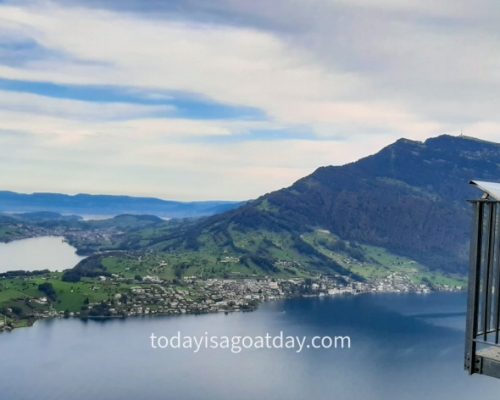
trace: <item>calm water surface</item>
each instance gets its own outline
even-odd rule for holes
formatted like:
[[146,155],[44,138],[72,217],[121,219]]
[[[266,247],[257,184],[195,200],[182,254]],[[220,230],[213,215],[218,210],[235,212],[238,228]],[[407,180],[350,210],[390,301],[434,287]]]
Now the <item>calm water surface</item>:
[[[0,335],[0,397],[11,400],[32,399],[42,400],[93,399],[109,400],[164,399],[212,399],[217,400],[252,399],[360,399],[401,400],[420,399],[457,400],[475,398],[479,392],[484,400],[499,398],[500,380],[479,376],[469,377],[462,369],[465,294],[433,294],[429,295],[368,295],[330,299],[300,299],[266,304],[254,313],[220,314],[193,316],[127,319],[103,322],[71,320],[43,321],[33,327]],[[219,350],[205,350],[197,354],[179,350],[151,350],[148,337],[151,333],[173,335],[179,330],[184,334],[201,335],[205,332],[222,335],[261,335],[282,331],[290,335],[351,335],[353,347],[349,350],[309,350],[300,354],[282,350],[254,350],[235,354]]]
[[18,240],[7,243],[0,243],[0,273],[8,271],[21,269],[26,270],[39,270],[43,269],[56,270],[61,270],[75,266],[82,258],[76,254],[76,249],[65,242],[63,237],[48,236],[46,237],[41,237]]

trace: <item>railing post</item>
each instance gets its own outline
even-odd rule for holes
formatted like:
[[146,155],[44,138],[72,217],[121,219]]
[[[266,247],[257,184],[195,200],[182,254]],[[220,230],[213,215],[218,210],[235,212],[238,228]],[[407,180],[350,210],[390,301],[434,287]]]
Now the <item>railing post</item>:
[[470,265],[468,287],[468,305],[466,327],[465,365],[465,369],[472,375],[475,371],[476,340],[478,324],[478,310],[479,302],[481,262],[483,227],[484,201],[473,201],[475,217],[473,221],[471,245],[470,250]]

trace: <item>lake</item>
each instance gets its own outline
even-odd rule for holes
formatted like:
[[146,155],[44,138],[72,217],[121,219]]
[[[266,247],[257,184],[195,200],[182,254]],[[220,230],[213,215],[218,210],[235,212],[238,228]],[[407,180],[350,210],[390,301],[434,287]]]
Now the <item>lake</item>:
[[76,249],[64,241],[64,237],[50,236],[46,236],[13,241],[8,243],[0,243],[0,273],[8,271],[21,269],[30,271],[46,269],[57,271],[73,267],[83,258],[76,254]]
[[[1,398],[12,400],[74,400],[199,399],[227,400],[242,399],[317,399],[366,400],[469,399],[481,393],[481,399],[498,399],[500,381],[478,375],[468,376],[463,370],[464,321],[465,295],[454,293],[422,295],[364,295],[353,297],[295,299],[264,304],[253,313],[216,314],[103,321],[58,320],[37,322],[35,326],[0,335],[0,378]],[[224,350],[205,349],[195,354],[191,350],[151,349],[149,336],[153,332],[158,335],[174,335],[179,330],[184,335],[261,335],[283,331],[287,335],[351,335],[352,349],[306,350],[300,353],[289,350],[245,350],[237,354]]]

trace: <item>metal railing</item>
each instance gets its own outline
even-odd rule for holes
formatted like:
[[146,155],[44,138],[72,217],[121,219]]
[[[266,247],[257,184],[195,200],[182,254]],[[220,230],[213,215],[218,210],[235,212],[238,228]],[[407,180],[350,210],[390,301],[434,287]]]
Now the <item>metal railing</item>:
[[488,199],[472,201],[474,209],[474,218],[471,241],[468,304],[466,333],[465,368],[470,374],[479,373],[496,377],[500,377],[500,225],[500,202]]

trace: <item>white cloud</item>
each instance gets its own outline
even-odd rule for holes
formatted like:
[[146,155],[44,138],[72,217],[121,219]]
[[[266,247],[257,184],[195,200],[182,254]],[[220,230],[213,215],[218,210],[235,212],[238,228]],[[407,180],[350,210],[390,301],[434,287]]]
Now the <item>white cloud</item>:
[[[145,138],[131,137],[118,141],[111,137],[90,137],[76,146],[55,146],[39,137],[25,137],[18,135],[4,136],[0,134],[0,146],[6,151],[0,161],[3,176],[15,176],[17,190],[34,191],[61,191],[75,193],[84,191],[98,193],[124,193],[150,195],[187,200],[208,199],[225,199],[244,200],[287,185],[313,171],[320,165],[349,162],[352,157],[361,157],[365,151],[349,142],[301,140],[261,141],[230,143],[180,143],[171,141],[163,143]],[[369,136],[363,139],[365,146],[380,147],[387,138]],[[14,154],[10,149],[21,149]]]
[[[0,109],[4,111],[8,110],[12,112],[21,113],[30,113],[34,115],[51,115],[60,117],[86,121],[103,121],[121,119],[131,119],[143,117],[151,117],[159,114],[167,116],[175,111],[175,107],[168,105],[147,105],[113,102],[92,102],[68,99],[53,98],[34,94],[0,90]],[[3,122],[9,123],[8,119]]]
[[[186,2],[204,11],[204,17],[193,22],[189,6],[183,16],[167,12],[160,17],[116,10],[36,1],[21,6],[0,4],[0,39],[36,42],[51,54],[47,57],[38,57],[15,64],[0,64],[0,77],[68,84],[113,85],[130,88],[156,99],[166,91],[191,92],[222,103],[261,109],[269,118],[260,120],[199,120],[175,117],[170,107],[123,104],[99,104],[0,91],[0,141],[8,156],[0,160],[0,167],[12,176],[11,185],[28,190],[31,183],[47,190],[140,193],[182,198],[247,198],[288,184],[321,165],[347,162],[370,153],[401,136],[419,139],[445,132],[463,132],[494,140],[498,138],[500,97],[494,95],[500,85],[500,29],[492,17],[493,1],[447,1],[430,3],[413,0],[295,1],[248,1],[224,0],[209,2]],[[239,142],[209,142],[208,137],[228,138],[249,133],[277,129],[312,133],[312,139]]]
[[[350,102],[343,100],[358,92],[363,93],[367,84],[362,76],[352,73],[339,71],[330,65],[321,65],[307,52],[288,44],[277,36],[251,29],[205,25],[164,20],[150,20],[110,12],[72,8],[66,9],[54,6],[49,9],[4,7],[0,9],[0,16],[11,25],[18,24],[19,33],[28,35],[45,47],[68,55],[70,59],[33,61],[23,68],[1,67],[0,74],[8,78],[42,80],[69,83],[77,83],[127,85],[155,89],[175,90],[199,93],[223,103],[250,106],[264,110],[271,118],[283,124],[306,124],[314,128],[316,124],[328,124],[332,133],[337,133],[352,121],[353,113],[360,132],[364,133],[375,127],[395,130],[388,123],[370,120],[373,113],[363,115],[362,110],[374,110],[384,108],[376,98],[356,99]],[[403,132],[420,116],[414,115],[402,126],[397,124],[396,129]],[[410,114],[408,110],[398,110],[397,114]]]
[[39,139],[54,146],[77,145],[83,146],[86,139],[96,137],[102,140],[126,141],[131,138],[158,141],[200,136],[227,136],[233,131],[229,125],[219,124],[213,121],[196,121],[181,119],[137,119],[125,121],[107,122],[85,122],[81,120],[62,119],[50,116],[38,115],[20,112],[0,111],[0,131],[15,132],[31,136],[39,136]]

